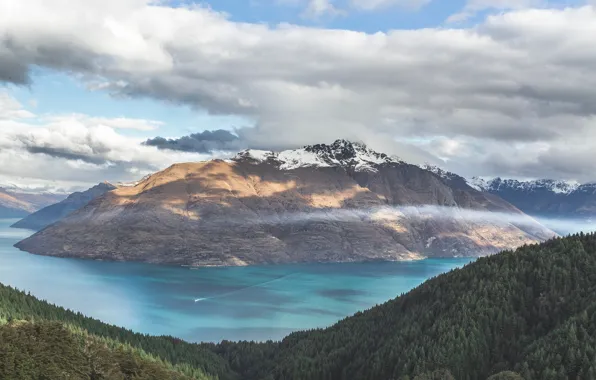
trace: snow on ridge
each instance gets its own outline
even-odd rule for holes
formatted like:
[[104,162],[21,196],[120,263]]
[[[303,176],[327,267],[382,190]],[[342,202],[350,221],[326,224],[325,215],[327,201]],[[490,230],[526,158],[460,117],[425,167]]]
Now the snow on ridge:
[[479,177],[471,177],[473,178],[466,179],[467,184],[471,187],[478,191],[486,191],[487,187],[487,182],[483,179]]
[[240,152],[232,159],[233,161],[244,160],[248,160],[259,163],[272,161],[277,163],[282,170],[291,170],[303,167],[325,167],[348,166],[352,167],[357,171],[377,171],[376,166],[387,163],[400,163],[399,158],[376,152],[370,149],[363,144],[350,142],[345,140],[338,140],[329,145],[323,144],[311,145],[303,148],[278,152],[251,149]]
[[150,178],[152,174],[148,174],[139,180],[130,182],[119,182],[114,185],[113,183],[112,186],[114,186],[118,188],[125,187],[134,187]]
[[431,172],[442,178],[447,179],[451,179],[456,175],[437,166],[426,163],[426,164],[420,166],[420,168]]
[[277,160],[281,163],[280,168],[283,170],[290,170],[302,167],[328,167],[332,166],[326,162],[316,153],[307,151],[305,148],[300,149],[281,151],[277,156]]
[[276,158],[276,153],[269,151],[253,149],[248,149],[238,153],[234,158],[238,160],[241,159],[250,159],[259,162],[264,162],[271,158]]
[[448,171],[441,168],[437,166],[426,163],[426,164],[419,166],[423,169],[431,172],[444,179],[449,180],[463,180],[467,185],[475,190],[482,192],[487,190],[487,182],[483,179],[479,177],[466,178],[462,177],[457,174]]
[[[513,179],[507,179],[495,178],[490,180],[475,176],[471,178],[463,178],[469,186],[478,191],[497,191],[507,189],[512,189],[520,191],[530,192],[540,190],[546,190],[558,194],[570,194],[578,190],[585,191],[596,190],[596,184],[586,184],[582,185],[578,182],[574,181],[568,181],[544,179],[524,181]],[[436,166],[426,164],[420,167],[432,172],[442,178],[447,179],[453,179],[460,176],[442,169]]]
[[578,182],[574,181],[568,181],[545,179],[522,181],[514,179],[506,179],[496,178],[486,182],[486,191],[495,191],[507,189],[510,189],[527,192],[531,192],[541,190],[546,190],[558,194],[568,195],[589,185],[582,185]]

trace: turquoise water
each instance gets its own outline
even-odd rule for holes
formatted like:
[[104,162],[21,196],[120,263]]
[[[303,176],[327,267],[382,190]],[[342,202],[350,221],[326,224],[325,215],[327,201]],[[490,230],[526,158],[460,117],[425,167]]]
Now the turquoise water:
[[56,258],[33,255],[22,252],[13,247],[14,243],[28,236],[31,232],[8,228],[15,220],[0,220],[0,282],[31,292],[35,296],[99,319],[140,332],[159,335],[172,335],[191,341],[247,340],[279,339],[293,331],[331,325],[339,320],[356,312],[384,302],[420,284],[428,278],[468,263],[472,259],[430,259],[416,262],[328,264],[316,264],[192,269],[136,263],[118,263]]

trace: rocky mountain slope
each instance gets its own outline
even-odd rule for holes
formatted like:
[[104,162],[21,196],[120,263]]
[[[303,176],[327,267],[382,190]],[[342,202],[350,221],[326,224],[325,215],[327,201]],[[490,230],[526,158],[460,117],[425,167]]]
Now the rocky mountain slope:
[[104,194],[109,191],[116,189],[116,186],[106,182],[97,185],[83,192],[75,192],[62,201],[48,206],[29,215],[23,219],[12,225],[12,227],[34,230],[38,231],[64,218],[72,212],[77,210],[84,206],[94,199]]
[[61,201],[66,196],[59,194],[46,193],[40,194],[26,193],[7,189],[0,187],[0,218],[17,218],[26,216],[48,205]]
[[[134,186],[120,188],[105,194],[58,222],[17,244],[18,248],[37,254],[112,260],[126,260],[189,265],[236,265],[314,261],[319,262],[416,259],[427,256],[478,256],[545,239],[553,234],[498,197],[472,189],[463,181],[447,180],[432,172],[371,150],[363,145],[339,140],[330,145],[317,145],[278,153],[250,150],[239,153],[234,159],[174,165],[145,179]],[[515,224],[505,221],[495,222],[495,212],[516,215]],[[465,208],[484,212],[470,219]],[[405,205],[412,207],[395,209],[389,207]]]
[[584,184],[570,183],[562,181],[548,180],[522,181],[497,178],[489,181],[474,179],[473,184],[482,190],[498,196],[511,203],[527,214],[545,217],[589,219],[596,216],[596,184]]

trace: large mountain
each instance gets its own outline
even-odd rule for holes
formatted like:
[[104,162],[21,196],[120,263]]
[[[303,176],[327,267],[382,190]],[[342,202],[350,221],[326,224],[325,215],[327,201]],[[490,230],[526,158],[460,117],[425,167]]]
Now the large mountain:
[[572,218],[587,219],[596,217],[596,184],[592,183],[584,184],[570,183],[562,181],[548,180],[520,181],[512,179],[495,178],[489,181],[483,181],[479,179],[473,179],[472,184],[481,190],[497,195],[514,205],[525,213],[536,216],[562,218]]
[[74,211],[84,206],[94,199],[104,194],[109,191],[116,189],[116,186],[106,182],[97,185],[83,192],[76,192],[70,195],[65,199],[58,203],[53,204],[37,211],[12,225],[15,228],[21,228],[33,230],[40,230],[62,219]]
[[44,207],[64,199],[65,195],[49,193],[42,193],[38,194],[23,192],[18,190],[8,189],[0,187],[0,218],[17,218],[26,216]]
[[[18,248],[37,254],[112,260],[128,260],[202,266],[315,261],[319,262],[416,259],[426,256],[478,256],[545,239],[553,234],[501,198],[474,190],[462,180],[446,180],[433,172],[371,150],[363,145],[340,140],[330,145],[321,144],[279,153],[250,150],[242,152],[233,159],[174,165],[145,179],[133,186],[120,188],[104,194],[62,220],[17,244]],[[516,215],[515,224],[492,218],[494,212]],[[473,218],[466,209],[476,210]]]

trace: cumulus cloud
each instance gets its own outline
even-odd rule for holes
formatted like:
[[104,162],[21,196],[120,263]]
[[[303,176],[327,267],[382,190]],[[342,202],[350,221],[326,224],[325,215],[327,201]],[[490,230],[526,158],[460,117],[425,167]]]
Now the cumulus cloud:
[[158,124],[160,122],[122,118],[96,118],[85,115],[53,116],[38,116],[25,110],[19,102],[6,94],[2,94],[4,108],[0,103],[0,114],[7,114],[8,108],[12,113],[23,117],[7,120],[0,119],[0,167],[0,183],[39,188],[67,189],[87,187],[103,180],[116,182],[133,180],[177,162],[208,159],[209,155],[184,152],[165,152],[151,146],[143,146],[140,139],[128,137],[119,133],[119,128],[126,128]]
[[218,151],[228,151],[236,152],[246,148],[246,147],[239,137],[228,131],[222,129],[211,131],[208,130],[173,139],[169,139],[161,137],[152,138],[147,140],[143,144],[149,146],[154,146],[161,149],[189,152],[210,153]]
[[428,4],[432,0],[351,0],[351,6],[357,9],[370,11],[375,10],[396,6],[409,9],[418,9]]
[[[62,0],[23,0],[16,2],[0,2],[0,78],[15,83],[28,83],[32,66],[40,66],[77,74],[91,87],[120,96],[147,97],[186,105],[215,114],[241,115],[255,121],[255,127],[236,130],[239,137],[247,146],[280,149],[344,138],[359,140],[411,161],[432,157],[464,175],[484,175],[495,172],[503,176],[525,173],[532,177],[557,177],[565,179],[596,180],[596,163],[587,157],[596,147],[596,91],[596,51],[590,38],[596,31],[596,12],[592,6],[561,9],[519,9],[490,16],[476,26],[462,29],[431,28],[370,34],[345,30],[328,30],[283,24],[274,26],[233,22],[221,14],[199,6],[171,8],[142,0],[113,0],[98,2],[69,2]],[[485,7],[517,8],[513,3],[474,1],[469,9],[476,12]]]
[[461,22],[467,20],[482,11],[489,10],[500,10],[521,9],[547,5],[546,4],[546,0],[468,0],[464,8],[459,12],[450,16],[447,20],[447,22]]
[[13,98],[9,96],[7,92],[0,92],[0,121],[7,120],[30,118],[34,116],[32,113],[22,108],[21,104]]
[[317,19],[323,16],[327,15],[332,17],[345,14],[345,11],[337,8],[332,2],[332,0],[309,0],[307,7],[301,16],[308,18]]
[[106,126],[115,129],[128,129],[142,131],[151,131],[155,130],[164,124],[162,121],[121,117],[114,118],[96,117],[92,117],[82,114],[70,114],[68,115],[53,115],[42,117],[45,121],[53,123],[66,123],[74,121],[88,127],[95,126]]

